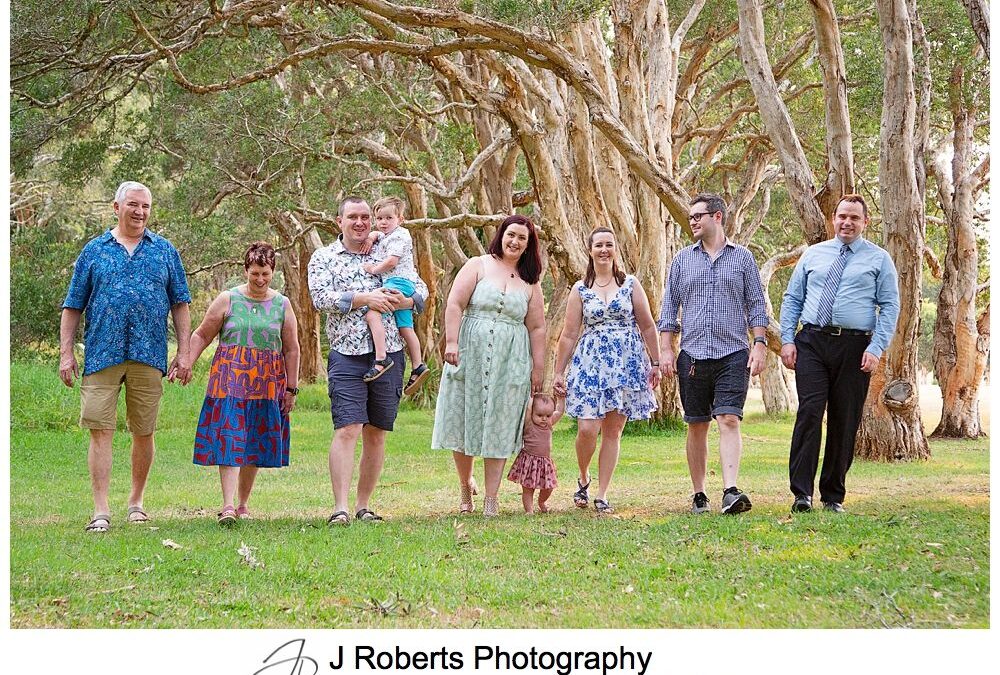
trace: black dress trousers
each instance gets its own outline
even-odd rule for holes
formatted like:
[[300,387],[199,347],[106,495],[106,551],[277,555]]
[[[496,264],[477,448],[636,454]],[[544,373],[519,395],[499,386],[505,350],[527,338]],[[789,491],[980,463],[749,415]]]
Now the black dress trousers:
[[853,460],[855,440],[871,376],[860,369],[862,356],[871,338],[865,335],[833,335],[803,328],[795,338],[797,353],[795,375],[798,398],[798,410],[791,443],[789,466],[790,488],[795,496],[812,496],[819,456],[823,415],[827,412],[827,430],[824,456],[819,485],[821,501],[842,503],[845,495],[845,478]]

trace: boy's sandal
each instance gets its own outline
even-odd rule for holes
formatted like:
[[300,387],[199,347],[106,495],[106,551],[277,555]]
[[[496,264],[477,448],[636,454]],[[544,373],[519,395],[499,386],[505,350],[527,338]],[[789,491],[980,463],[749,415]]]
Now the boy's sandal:
[[415,393],[431,373],[425,364],[422,363],[412,369],[404,389],[405,395],[410,396]]
[[357,511],[355,515],[356,520],[367,522],[374,522],[383,521],[383,518],[367,508],[364,508]]
[[236,510],[237,516],[241,519],[250,519],[250,512],[246,506],[239,506]]
[[578,479],[577,481],[578,489],[573,496],[573,500],[576,507],[586,509],[589,504],[589,495],[588,490],[591,480],[584,484]]
[[348,526],[350,523],[349,514],[345,511],[336,511],[327,520],[327,526]]
[[110,518],[110,514],[96,514],[85,527],[85,531],[96,533],[105,533],[109,531],[111,525]]
[[598,514],[608,514],[613,513],[613,509],[607,500],[598,498],[594,498],[594,507]]
[[[376,360],[371,368],[365,372],[362,378],[364,382],[371,382],[378,379],[394,366],[394,361],[390,358],[387,357],[380,360]],[[375,366],[381,366],[381,369],[380,369]]]
[[230,526],[236,523],[237,519],[236,509],[231,506],[226,506],[218,515],[218,524],[222,526]]
[[127,509],[127,522],[131,524],[143,524],[149,522],[150,519],[142,507],[132,506]]

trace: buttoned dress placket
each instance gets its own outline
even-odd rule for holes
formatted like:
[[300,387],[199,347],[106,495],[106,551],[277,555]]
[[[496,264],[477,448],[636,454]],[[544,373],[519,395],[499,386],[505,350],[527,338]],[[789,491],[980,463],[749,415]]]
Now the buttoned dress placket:
[[491,326],[489,330],[489,341],[487,346],[486,361],[486,365],[484,373],[484,388],[485,394],[483,398],[483,414],[485,419],[487,410],[489,395],[490,372],[492,367],[491,361],[494,350],[494,341],[496,325],[502,314],[506,298],[506,292],[501,292],[501,296],[498,304],[496,313],[493,318]]

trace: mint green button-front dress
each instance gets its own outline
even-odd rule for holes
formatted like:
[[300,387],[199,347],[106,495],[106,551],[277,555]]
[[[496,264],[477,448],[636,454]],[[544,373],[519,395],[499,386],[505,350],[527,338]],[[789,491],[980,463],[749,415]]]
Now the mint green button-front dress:
[[477,284],[463,315],[458,342],[459,366],[445,364],[437,400],[431,448],[458,451],[470,456],[490,458],[509,458],[521,448],[524,417],[530,396],[532,359],[528,334],[524,321],[530,296],[524,291],[502,292],[484,277]]

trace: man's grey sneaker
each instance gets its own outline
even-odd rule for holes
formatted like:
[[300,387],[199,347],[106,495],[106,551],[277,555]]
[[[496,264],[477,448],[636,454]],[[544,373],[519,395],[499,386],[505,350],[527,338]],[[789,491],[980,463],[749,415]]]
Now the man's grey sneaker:
[[803,495],[796,497],[791,508],[791,512],[808,512],[812,510],[812,506],[811,497]]
[[826,511],[840,513],[847,513],[841,503],[835,502],[824,502],[823,510]]
[[709,511],[709,498],[702,492],[698,492],[693,495],[691,513],[694,514],[700,514]]
[[726,514],[736,514],[748,511],[753,507],[748,496],[737,489],[723,493],[721,513]]

